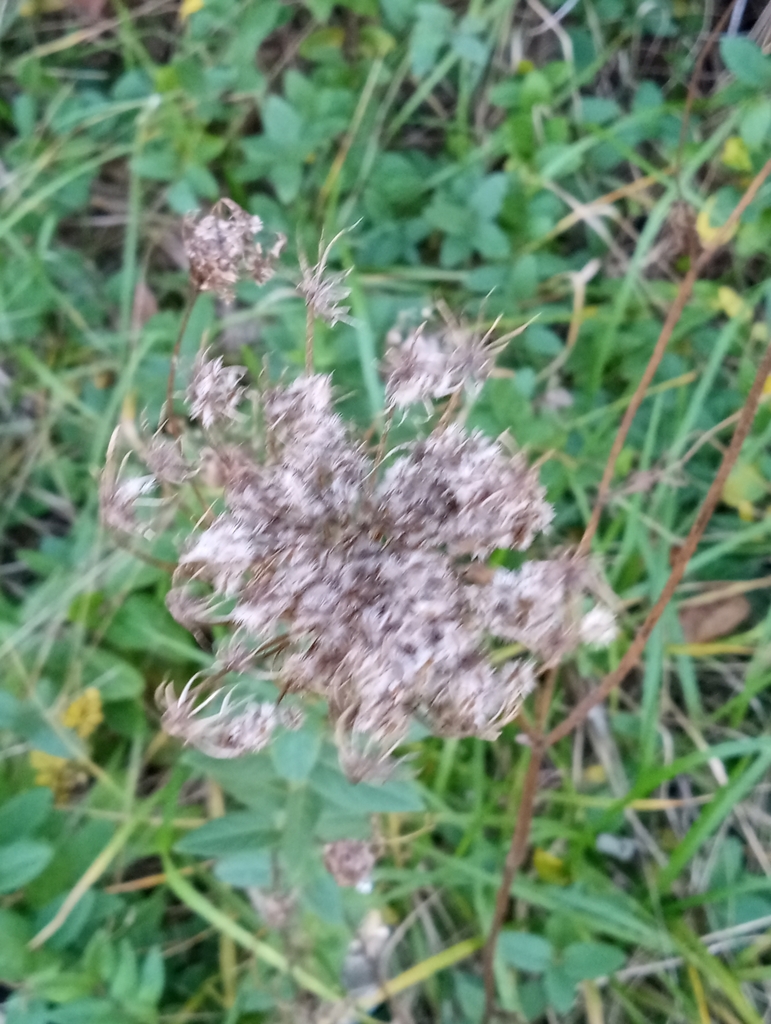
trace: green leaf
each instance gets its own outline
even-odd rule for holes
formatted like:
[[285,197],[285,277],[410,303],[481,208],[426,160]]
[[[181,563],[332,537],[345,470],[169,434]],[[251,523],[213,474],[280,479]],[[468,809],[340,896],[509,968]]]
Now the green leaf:
[[429,72],[436,63],[440,51],[450,40],[453,16],[451,11],[439,3],[420,3],[418,7],[418,17],[410,38],[409,50],[412,74],[422,77]]
[[143,693],[145,686],[144,677],[140,671],[124,659],[113,653],[102,648],[94,648],[84,653],[82,665],[82,681],[84,686],[94,686],[98,688],[103,702],[109,702],[127,700],[139,697]]
[[416,785],[403,781],[389,781],[380,786],[376,786],[365,783],[354,784],[345,779],[338,771],[323,764],[318,764],[309,778],[310,785],[328,801],[342,807],[350,813],[360,812],[375,813],[406,813],[420,811],[423,807]]
[[601,977],[613,974],[623,966],[626,960],[625,952],[617,947],[606,943],[598,942],[580,942],[569,945],[564,951],[562,959],[562,965],[568,976],[577,982]]
[[128,940],[124,939],[120,943],[117,967],[110,981],[110,997],[120,1003],[127,1003],[136,991],[139,983],[139,974],[136,953]]
[[320,731],[304,730],[282,732],[275,736],[270,747],[270,755],[277,774],[288,781],[303,781],[307,778],[318,758],[320,752],[322,737]]
[[178,841],[174,846],[177,852],[208,858],[257,849],[270,845],[276,834],[270,830],[270,820],[258,812],[236,812],[207,822]]
[[533,973],[542,973],[548,966],[552,958],[552,948],[549,942],[541,936],[523,932],[503,931],[499,937],[498,946],[499,953],[505,962],[516,968]]
[[10,910],[0,908],[0,978],[5,982],[14,982],[22,979],[28,972],[31,956],[27,944],[32,935],[32,929],[27,920],[20,915]]
[[0,728],[10,730],[15,728],[15,723],[21,709],[21,703],[11,694],[0,690]]
[[600,97],[581,97],[581,112],[583,122],[588,124],[603,125],[618,118],[620,114],[620,109],[617,102],[613,99]]
[[741,83],[754,87],[765,88],[771,85],[771,59],[765,55],[757,44],[745,36],[725,37],[720,39],[720,50],[722,58],[728,68]]
[[153,1006],[158,1004],[162,996],[165,984],[165,968],[164,959],[159,946],[153,946],[146,955],[141,968],[138,989],[136,999],[141,1003]]
[[263,104],[262,111],[263,128],[267,137],[278,141],[282,148],[300,141],[303,127],[302,119],[296,110],[282,97],[274,95],[270,95]]
[[43,823],[51,812],[53,801],[53,795],[50,789],[43,787],[37,787],[26,792],[19,794],[0,807],[0,836],[5,837],[25,838],[35,832]]
[[49,843],[26,839],[23,839],[0,847],[0,893],[9,893],[17,890],[39,875],[49,863],[53,855],[53,849]]
[[575,982],[559,964],[550,964],[544,976],[545,991],[550,1005],[560,1013],[567,1013],[571,1008],[575,1000]]
[[748,107],[741,118],[739,129],[740,136],[749,150],[756,150],[761,148],[766,140],[771,126],[771,99],[761,98]]
[[512,894],[547,910],[568,915],[593,931],[608,935],[620,941],[638,945],[657,953],[668,954],[672,952],[672,943],[669,935],[652,920],[646,921],[642,914],[629,897],[615,891],[614,896],[593,894],[581,891],[577,886],[560,887],[541,884],[523,878],[517,880],[512,887]]
[[244,851],[221,858],[214,867],[214,874],[219,880],[237,887],[260,887],[269,885],[272,880],[272,872],[271,855],[266,849],[255,851]]
[[528,1021],[536,1021],[542,1017],[546,1009],[548,1002],[543,981],[539,979],[532,979],[522,983],[519,987],[520,1002],[525,1016]]
[[205,663],[209,660],[194,642],[190,634],[173,619],[161,602],[143,594],[131,594],[116,613],[105,633],[106,641],[120,650],[143,652],[176,664]]

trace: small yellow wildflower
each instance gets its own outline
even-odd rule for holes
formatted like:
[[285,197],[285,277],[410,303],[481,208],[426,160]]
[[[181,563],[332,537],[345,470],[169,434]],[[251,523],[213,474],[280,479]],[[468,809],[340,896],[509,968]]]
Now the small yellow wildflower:
[[[56,803],[64,802],[75,788],[87,781],[87,775],[78,765],[76,761],[37,750],[32,750],[29,755],[29,763],[35,773],[35,785],[49,787],[54,793]],[[61,715],[60,720],[65,727],[72,730],[82,739],[87,739],[103,720],[101,696],[98,689],[91,687],[85,690],[69,704]]]
[[61,717],[62,724],[76,732],[81,739],[89,737],[103,720],[102,704],[100,692],[96,687],[89,687],[71,702]]
[[182,0],[178,13],[179,19],[182,22],[186,21],[191,15],[203,9],[204,5],[204,0]]
[[53,791],[56,803],[61,805],[75,788],[86,780],[86,775],[73,761],[38,750],[32,750],[29,755],[29,763],[35,773],[34,785],[48,787]]

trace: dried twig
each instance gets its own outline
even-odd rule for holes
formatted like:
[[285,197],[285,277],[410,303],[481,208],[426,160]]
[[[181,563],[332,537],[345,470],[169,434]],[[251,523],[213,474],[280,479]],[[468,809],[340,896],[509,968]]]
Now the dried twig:
[[536,733],[531,740],[531,750],[515,827],[504,867],[503,877],[497,894],[493,920],[484,950],[485,1011],[483,1021],[488,1021],[493,1011],[495,994],[494,959],[498,937],[506,916],[512,883],[526,856],[540,773],[545,751],[544,734],[557,677],[557,668],[552,668],[548,673],[545,684],[539,694],[536,715]]
[[573,710],[546,738],[547,747],[568,735],[585,719],[591,709],[607,697],[637,663],[649,638],[681,579],[720,498],[725,482],[739,455],[743,443],[750,431],[762,394],[764,384],[771,371],[771,344],[761,362],[730,444],[685,542],[678,552],[670,575],[659,597],[615,670],[607,675],[599,686],[588,694]]
[[771,158],[757,174],[724,224],[718,229],[712,242],[707,245],[682,281],[674,302],[669,311],[647,366],[639,382],[616,435],[602,477],[593,511],[579,546],[579,554],[586,554],[598,527],[603,508],[606,502],[618,457],[623,447],[631,425],[659,365],[676,326],[691,296],[696,281],[717,250],[729,240],[733,230],[771,172]]

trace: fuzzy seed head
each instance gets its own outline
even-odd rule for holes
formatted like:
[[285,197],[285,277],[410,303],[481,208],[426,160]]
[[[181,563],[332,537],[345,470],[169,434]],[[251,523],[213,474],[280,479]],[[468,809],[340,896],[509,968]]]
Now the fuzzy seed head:
[[262,222],[259,217],[252,216],[230,199],[221,199],[207,215],[195,215],[185,220],[184,233],[185,246],[190,266],[191,280],[196,291],[213,291],[226,301],[232,300],[236,283],[242,279],[250,279],[261,285],[273,276],[276,262],[285,245],[285,236],[278,235],[269,249],[265,249],[255,238],[262,230]]
[[221,357],[210,358],[207,349],[197,356],[187,393],[187,400],[191,418],[199,421],[206,431],[216,424],[236,419],[238,407],[245,394],[245,388],[240,384],[247,370],[240,366],[225,366]]

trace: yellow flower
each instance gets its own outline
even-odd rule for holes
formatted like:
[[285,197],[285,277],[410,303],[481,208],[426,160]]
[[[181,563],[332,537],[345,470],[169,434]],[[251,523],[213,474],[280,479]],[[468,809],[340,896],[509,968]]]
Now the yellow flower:
[[85,739],[91,735],[103,720],[102,704],[100,692],[94,687],[89,687],[71,702],[61,717],[62,724],[76,732],[81,739]]
[[204,0],[182,0],[178,14],[180,21],[184,22],[193,14],[204,8]]
[[[38,750],[32,750],[29,755],[29,762],[35,774],[35,785],[49,787],[53,792],[57,803],[65,802],[73,790],[87,780],[87,774],[78,766],[77,761]],[[60,717],[61,723],[67,728],[72,730],[82,739],[87,739],[103,720],[102,704],[99,690],[91,686],[85,690],[68,705]]]
[[65,758],[53,755],[37,750],[32,750],[29,755],[29,762],[35,773],[35,785],[47,787],[52,790],[57,804],[65,802],[69,795],[85,778],[85,773],[77,767],[75,763]]

